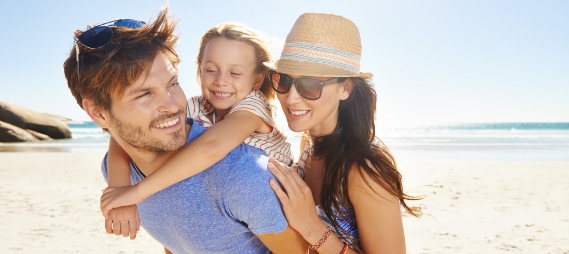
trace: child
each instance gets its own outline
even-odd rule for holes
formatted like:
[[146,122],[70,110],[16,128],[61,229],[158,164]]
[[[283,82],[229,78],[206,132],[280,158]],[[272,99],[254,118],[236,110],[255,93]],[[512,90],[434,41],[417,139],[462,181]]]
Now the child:
[[[188,114],[197,124],[209,128],[204,134],[187,146],[181,149],[178,154],[160,168],[136,185],[130,186],[129,170],[130,158],[111,137],[108,159],[109,169],[109,187],[105,190],[101,199],[101,211],[109,220],[109,211],[114,208],[139,203],[151,195],[187,178],[198,174],[226,156],[229,152],[244,142],[249,145],[262,149],[271,157],[287,165],[291,165],[293,160],[287,140],[275,127],[269,102],[274,96],[270,81],[266,75],[268,69],[262,63],[270,61],[270,56],[263,43],[254,32],[242,25],[231,23],[224,23],[210,29],[201,39],[198,57],[197,56],[198,72],[203,95],[188,99]],[[166,122],[152,128],[166,128],[177,123]],[[133,206],[131,212],[137,212]]]

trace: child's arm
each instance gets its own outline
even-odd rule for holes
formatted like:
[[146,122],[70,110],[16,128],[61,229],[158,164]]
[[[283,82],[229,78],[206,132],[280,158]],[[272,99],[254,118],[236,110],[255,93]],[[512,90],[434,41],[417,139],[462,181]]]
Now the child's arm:
[[108,158],[108,187],[127,186],[131,186],[130,177],[130,162],[131,160],[129,156],[116,141],[112,136],[109,141]]
[[251,112],[240,110],[228,115],[226,118],[210,128],[203,134],[187,146],[182,149],[170,160],[138,184],[130,187],[108,188],[105,191],[101,200],[101,209],[104,214],[111,209],[117,207],[139,203],[149,196],[185,179],[195,175],[210,167],[224,157],[231,151],[244,142],[244,140],[254,132],[266,134],[272,132],[272,127],[261,118]]
[[[108,187],[130,186],[130,163],[131,159],[118,143],[111,137],[109,142],[108,157]],[[140,223],[136,207],[134,205],[111,210],[108,216],[105,216],[105,226],[107,233],[111,234],[122,235],[126,237],[130,235],[131,240],[132,239],[136,238],[136,232],[138,231]]]

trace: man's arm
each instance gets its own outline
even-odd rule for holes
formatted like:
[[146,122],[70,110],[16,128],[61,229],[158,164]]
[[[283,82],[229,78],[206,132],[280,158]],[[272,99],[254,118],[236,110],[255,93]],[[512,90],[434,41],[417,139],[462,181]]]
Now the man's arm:
[[174,254],[166,248],[164,246],[165,254]]
[[292,253],[304,253],[308,248],[308,244],[301,235],[289,226],[282,232],[277,234],[272,234],[258,235],[259,238],[267,248],[276,254],[283,253],[289,254]]

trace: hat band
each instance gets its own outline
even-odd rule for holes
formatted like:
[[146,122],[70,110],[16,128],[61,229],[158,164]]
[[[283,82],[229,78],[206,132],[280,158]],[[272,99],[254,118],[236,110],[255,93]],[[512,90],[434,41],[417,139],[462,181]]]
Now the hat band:
[[360,56],[352,54],[342,51],[327,47],[298,42],[286,43],[282,52],[281,59],[285,59],[294,60],[302,62],[308,62],[326,65],[346,70],[355,73],[359,73],[360,63]]

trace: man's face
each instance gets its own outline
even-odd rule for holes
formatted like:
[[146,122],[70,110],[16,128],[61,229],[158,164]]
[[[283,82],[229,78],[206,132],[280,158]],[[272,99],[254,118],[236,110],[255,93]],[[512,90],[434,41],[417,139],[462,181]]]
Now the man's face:
[[112,102],[112,107],[109,113],[110,124],[109,131],[116,139],[120,139],[138,150],[150,152],[164,152],[175,151],[185,144],[187,136],[187,128],[185,123],[186,115],[186,97],[178,83],[177,71],[163,54],[158,54],[155,59],[147,77],[142,75],[134,84],[127,88],[121,98]]

